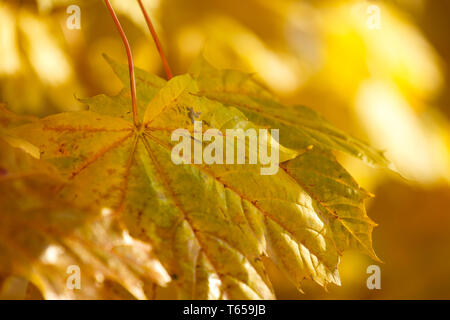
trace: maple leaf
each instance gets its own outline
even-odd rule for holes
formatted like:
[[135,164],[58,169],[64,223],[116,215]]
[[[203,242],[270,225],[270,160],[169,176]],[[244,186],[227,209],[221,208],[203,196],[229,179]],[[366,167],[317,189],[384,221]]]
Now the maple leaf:
[[[107,59],[126,87],[115,98],[101,95],[83,101],[89,105],[89,111],[72,112],[54,115],[21,127],[14,132],[39,147],[42,158],[52,162],[76,187],[60,191],[60,197],[86,205],[112,208],[129,229],[130,234],[153,245],[155,253],[169,272],[179,289],[179,298],[201,298],[206,299],[273,298],[273,291],[261,258],[267,256],[274,260],[290,277],[298,287],[304,278],[310,277],[320,284],[340,283],[337,268],[341,251],[349,247],[359,247],[375,257],[371,245],[371,232],[373,224],[366,215],[362,201],[368,196],[335,160],[324,144],[311,141],[301,144],[285,143],[296,151],[280,146],[281,171],[272,176],[261,175],[257,165],[215,165],[193,164],[175,165],[171,160],[171,151],[174,145],[169,135],[175,128],[185,128],[194,133],[193,114],[210,128],[216,128],[225,135],[226,129],[257,128],[233,103],[224,103],[204,97],[204,81],[200,76],[194,79],[188,75],[178,76],[168,82],[141,70],[136,71],[138,110],[142,126],[134,124],[130,108],[127,68]],[[299,119],[299,126],[308,121],[322,123],[320,118],[305,117],[305,112]],[[331,136],[330,131],[319,130],[323,137]],[[285,136],[282,127],[280,141],[291,138]],[[328,129],[330,124],[321,124]],[[217,79],[223,75],[217,72]]]

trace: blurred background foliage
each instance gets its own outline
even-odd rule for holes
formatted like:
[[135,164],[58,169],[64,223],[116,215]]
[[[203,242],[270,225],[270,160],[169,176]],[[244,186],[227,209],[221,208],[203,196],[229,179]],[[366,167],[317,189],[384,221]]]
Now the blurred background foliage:
[[[283,299],[350,298],[384,299],[389,298],[450,298],[450,94],[449,73],[450,45],[448,41],[450,1],[414,0],[369,1],[323,0],[145,0],[146,4],[175,75],[186,72],[197,55],[202,54],[216,67],[238,69],[253,73],[287,103],[306,105],[319,111],[337,126],[383,150],[399,170],[400,175],[368,167],[356,160],[340,155],[340,159],[362,186],[378,196],[368,204],[368,213],[380,226],[374,230],[374,248],[383,260],[381,290],[368,290],[366,286],[366,268],[375,262],[362,255],[350,252],[344,255],[340,269],[343,287],[329,287],[327,292],[310,281],[305,282],[304,294],[299,293],[274,267],[270,267],[278,297]],[[101,93],[115,94],[122,87],[100,54],[105,53],[125,63],[126,56],[116,29],[102,1],[98,0],[0,0],[0,99],[15,112],[42,116],[57,112],[85,108],[73,96],[85,97]],[[136,1],[113,0],[112,4],[116,9],[132,45],[136,66],[163,76],[163,69]],[[66,27],[67,7],[75,3],[81,7],[81,30],[70,30]],[[380,9],[381,29],[369,29],[367,23],[368,15],[367,8],[376,4]]]

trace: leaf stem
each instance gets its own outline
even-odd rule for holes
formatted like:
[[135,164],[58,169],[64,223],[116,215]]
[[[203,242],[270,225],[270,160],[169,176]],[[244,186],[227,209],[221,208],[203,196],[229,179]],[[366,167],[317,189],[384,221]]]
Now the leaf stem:
[[119,32],[125,47],[127,54],[129,70],[130,78],[131,95],[132,103],[133,119],[136,126],[139,124],[137,102],[136,86],[135,73],[133,59],[130,45],[124,31],[116,14],[109,0],[104,0],[107,7],[110,13]]
[[165,56],[160,42],[158,36],[156,32],[149,16],[142,2],[142,0],[138,0],[141,10],[142,11],[149,29],[162,61],[165,71],[168,80],[170,80],[173,76],[167,60]]

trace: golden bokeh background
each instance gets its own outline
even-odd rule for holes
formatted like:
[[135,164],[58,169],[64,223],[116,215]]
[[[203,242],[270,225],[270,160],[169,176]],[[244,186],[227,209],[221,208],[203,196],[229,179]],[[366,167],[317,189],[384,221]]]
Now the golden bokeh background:
[[[202,54],[216,67],[237,69],[254,73],[285,102],[306,105],[321,112],[335,125],[385,151],[400,174],[368,167],[359,161],[340,154],[339,158],[362,186],[377,196],[368,203],[368,213],[379,225],[374,232],[374,248],[383,261],[381,267],[381,290],[369,290],[366,285],[367,267],[376,263],[360,253],[349,252],[344,255],[340,267],[342,287],[329,287],[327,291],[307,280],[301,294],[273,267],[269,267],[279,299],[450,299],[450,89],[449,76],[450,44],[448,40],[450,1],[416,0],[307,0],[147,0],[143,3],[148,8],[174,73],[185,73],[196,56]],[[85,97],[101,93],[115,94],[122,87],[101,56],[105,53],[125,63],[126,55],[116,29],[102,0],[0,0],[0,100],[15,112],[42,116],[57,112],[86,108],[73,97]],[[163,76],[162,66],[136,0],[111,0],[128,35],[137,67]],[[81,8],[81,30],[67,29],[67,7],[74,4]]]

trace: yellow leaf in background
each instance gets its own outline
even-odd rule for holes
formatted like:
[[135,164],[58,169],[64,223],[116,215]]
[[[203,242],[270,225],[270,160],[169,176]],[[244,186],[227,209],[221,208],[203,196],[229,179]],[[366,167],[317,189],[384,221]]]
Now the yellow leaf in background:
[[[48,16],[41,17],[35,14],[30,6],[19,6],[13,3],[1,3],[0,8],[0,16],[4,22],[4,26],[0,32],[0,101],[9,101],[9,107],[16,112],[25,112],[37,115],[48,114],[53,109],[60,110],[77,109],[77,103],[67,97],[73,96],[74,84],[74,74],[73,65],[64,47],[59,26]],[[54,37],[57,32],[60,37]]]
[[0,39],[2,47],[0,51],[0,76],[11,75],[17,72],[21,67],[21,63],[19,57],[19,53],[17,41],[16,21],[12,11],[9,7],[3,4],[0,4],[0,18],[2,22],[2,27],[0,31]]
[[362,123],[366,128],[371,139],[375,145],[384,146],[387,150],[388,157],[395,163],[401,173],[408,179],[428,184],[444,180],[450,181],[450,156],[448,140],[449,124],[430,112],[425,112],[419,117],[408,102],[395,88],[383,82],[372,80],[362,84],[355,102],[355,110]]
[[224,17],[216,16],[204,22],[205,28],[209,32],[206,36],[206,42],[203,54],[207,57],[213,57],[217,64],[222,67],[229,67],[226,51],[231,50],[230,54],[238,56],[240,61],[242,61],[246,70],[255,70],[268,86],[277,91],[283,93],[290,93],[296,90],[300,85],[302,80],[300,67],[292,57],[275,52],[269,48],[254,34],[249,30],[230,19]]

